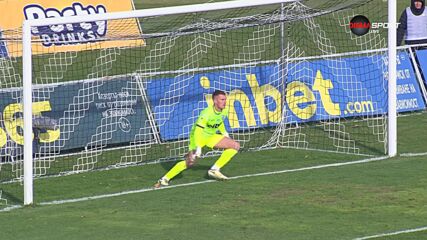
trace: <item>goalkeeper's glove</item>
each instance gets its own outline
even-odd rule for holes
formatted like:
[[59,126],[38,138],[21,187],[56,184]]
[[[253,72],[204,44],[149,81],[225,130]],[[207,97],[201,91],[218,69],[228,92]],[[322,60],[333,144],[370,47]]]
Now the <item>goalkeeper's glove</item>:
[[197,157],[201,157],[202,151],[201,147],[197,147],[196,149],[195,156]]
[[223,135],[224,136],[229,138],[229,136],[228,132],[224,132]]

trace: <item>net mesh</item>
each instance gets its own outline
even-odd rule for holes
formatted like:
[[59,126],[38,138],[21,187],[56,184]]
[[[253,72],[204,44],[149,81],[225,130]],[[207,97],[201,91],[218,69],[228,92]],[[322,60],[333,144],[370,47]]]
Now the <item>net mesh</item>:
[[[368,51],[386,47],[386,31],[380,28],[359,37],[350,31],[349,22],[354,16],[362,13],[372,21],[384,22],[386,3],[378,1],[304,1],[277,5],[135,19],[112,20],[37,28],[33,28],[33,113],[36,124],[34,128],[34,167],[36,176],[79,172],[112,167],[179,159],[187,152],[189,132],[200,112],[212,103],[211,95],[215,89],[227,92],[229,114],[226,126],[231,137],[239,142],[243,151],[277,148],[315,149],[354,154],[381,155],[385,150],[387,98],[386,59],[384,51]],[[6,99],[2,117],[0,180],[22,179],[22,88],[21,30],[8,30],[1,33],[8,50],[0,60],[1,97]],[[216,155],[220,151],[206,149],[205,156]]]

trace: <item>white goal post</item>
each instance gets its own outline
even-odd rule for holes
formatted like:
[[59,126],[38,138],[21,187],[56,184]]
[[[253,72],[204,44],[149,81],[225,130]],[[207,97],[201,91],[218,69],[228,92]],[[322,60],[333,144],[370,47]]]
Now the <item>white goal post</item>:
[[[33,115],[32,111],[33,107],[33,74],[32,29],[36,27],[87,22],[91,22],[135,18],[133,19],[191,13],[243,8],[277,4],[300,2],[296,0],[239,0],[234,1],[200,4],[182,6],[129,11],[130,12],[122,12],[54,18],[24,20],[22,28],[22,38],[23,86],[23,113],[24,125],[23,129],[24,139],[24,205],[33,204],[33,163],[34,159],[33,144]],[[388,129],[386,131],[387,153],[391,158],[397,154],[396,91],[396,0],[388,0],[388,19],[389,23],[388,36],[388,94],[387,125]],[[328,118],[332,123],[326,123],[322,120],[321,130],[325,131],[338,125],[339,130],[330,131],[344,136],[327,136],[334,141],[343,141],[345,146],[339,143],[337,148],[349,148],[346,144],[353,144],[352,140],[348,140],[348,133],[341,130],[341,124],[335,122],[336,118]],[[289,124],[279,121],[279,124],[282,129],[273,133],[275,146],[287,147],[287,144],[280,145],[284,138]],[[250,85],[251,89],[265,89],[269,92],[270,88],[263,88],[249,75],[245,75]],[[283,55],[286,51],[295,51],[294,57],[299,57],[297,50],[294,50],[294,45],[290,44],[286,49],[281,49]],[[316,25],[313,22],[307,21],[303,23],[309,27],[313,27],[312,31],[317,33]],[[328,83],[328,79],[323,79],[321,73],[316,76],[323,83]],[[265,98],[261,99],[255,99],[257,104],[265,104]],[[235,63],[242,65],[252,63],[239,60]],[[291,138],[297,138],[304,133],[291,134]],[[272,98],[276,92],[271,91],[265,96]],[[269,148],[272,143],[268,143],[259,148]],[[282,110],[280,117],[286,118],[285,110]],[[290,129],[298,127],[298,123],[292,123]],[[280,26],[282,38],[285,26]],[[286,61],[286,57],[281,56],[279,61]],[[309,148],[306,146],[302,147],[297,144],[294,148]],[[252,128],[249,136],[257,132]],[[320,88],[321,86],[314,84],[313,88]],[[328,52],[322,49],[321,49],[322,54]],[[285,88],[286,84],[282,83],[281,87]],[[334,65],[334,63],[331,59],[329,64]],[[235,135],[240,133],[238,128]],[[282,93],[284,99],[287,95]],[[319,37],[323,32],[319,31]],[[285,44],[283,38],[281,44]],[[152,123],[156,120],[150,119]],[[256,45],[253,51],[256,52]],[[347,154],[352,152],[347,150]],[[330,52],[332,55],[336,52]],[[294,86],[299,89],[300,86]],[[328,49],[332,47],[327,46]]]
[[397,93],[396,89],[397,83],[397,52],[396,48],[397,40],[396,41],[397,27],[396,21],[397,1],[395,0],[388,0],[388,19],[389,23],[388,36],[388,52],[389,60],[388,70],[389,74],[388,91],[389,120],[388,125],[388,155],[392,157],[396,156],[397,152]]

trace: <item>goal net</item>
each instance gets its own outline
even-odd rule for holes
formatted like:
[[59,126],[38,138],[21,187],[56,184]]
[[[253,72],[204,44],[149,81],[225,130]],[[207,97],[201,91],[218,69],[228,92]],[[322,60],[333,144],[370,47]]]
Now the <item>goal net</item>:
[[[359,36],[352,32],[350,22],[356,15],[364,15],[372,22],[387,22],[387,3],[383,1],[287,1],[250,7],[205,11],[194,8],[191,13],[171,14],[166,10],[139,16],[134,11],[126,18],[97,20],[89,23],[84,17],[81,22],[61,23],[31,27],[33,163],[34,175],[40,176],[82,172],[98,169],[181,159],[188,149],[189,132],[199,113],[212,103],[211,96],[216,89],[227,92],[229,115],[225,123],[230,136],[239,142],[243,151],[284,148],[313,149],[351,154],[384,155],[386,150],[387,122],[387,51],[387,29],[377,28]],[[2,181],[22,178],[23,171],[22,68],[22,29],[2,30],[2,42],[7,47],[0,59],[1,97],[3,101],[0,177]],[[205,149],[204,156],[218,155],[218,150]]]

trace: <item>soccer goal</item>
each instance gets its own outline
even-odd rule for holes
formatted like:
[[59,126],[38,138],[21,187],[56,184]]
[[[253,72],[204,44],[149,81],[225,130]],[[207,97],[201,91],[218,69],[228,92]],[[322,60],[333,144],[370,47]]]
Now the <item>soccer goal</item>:
[[[0,61],[0,66],[4,95],[13,100],[4,110],[2,122],[7,134],[2,150],[1,181],[24,178],[25,204],[32,204],[32,182],[34,177],[66,174],[180,159],[187,152],[189,132],[200,111],[211,104],[211,95],[216,89],[227,92],[229,114],[226,127],[231,136],[241,144],[243,151],[255,151],[284,148],[338,152],[345,154],[384,155],[396,155],[396,94],[395,1],[340,1],[251,0],[223,2],[112,13],[98,13],[94,10],[85,15],[55,18],[41,18],[41,9],[29,9],[27,13],[35,19],[25,20],[22,30],[3,32],[9,51]],[[372,22],[389,22],[389,28],[367,29],[362,26],[349,27],[354,18],[361,14]],[[205,150],[204,156],[217,155],[218,151]],[[73,4],[70,8],[90,9],[80,4]],[[362,34],[354,30],[368,31]]]

